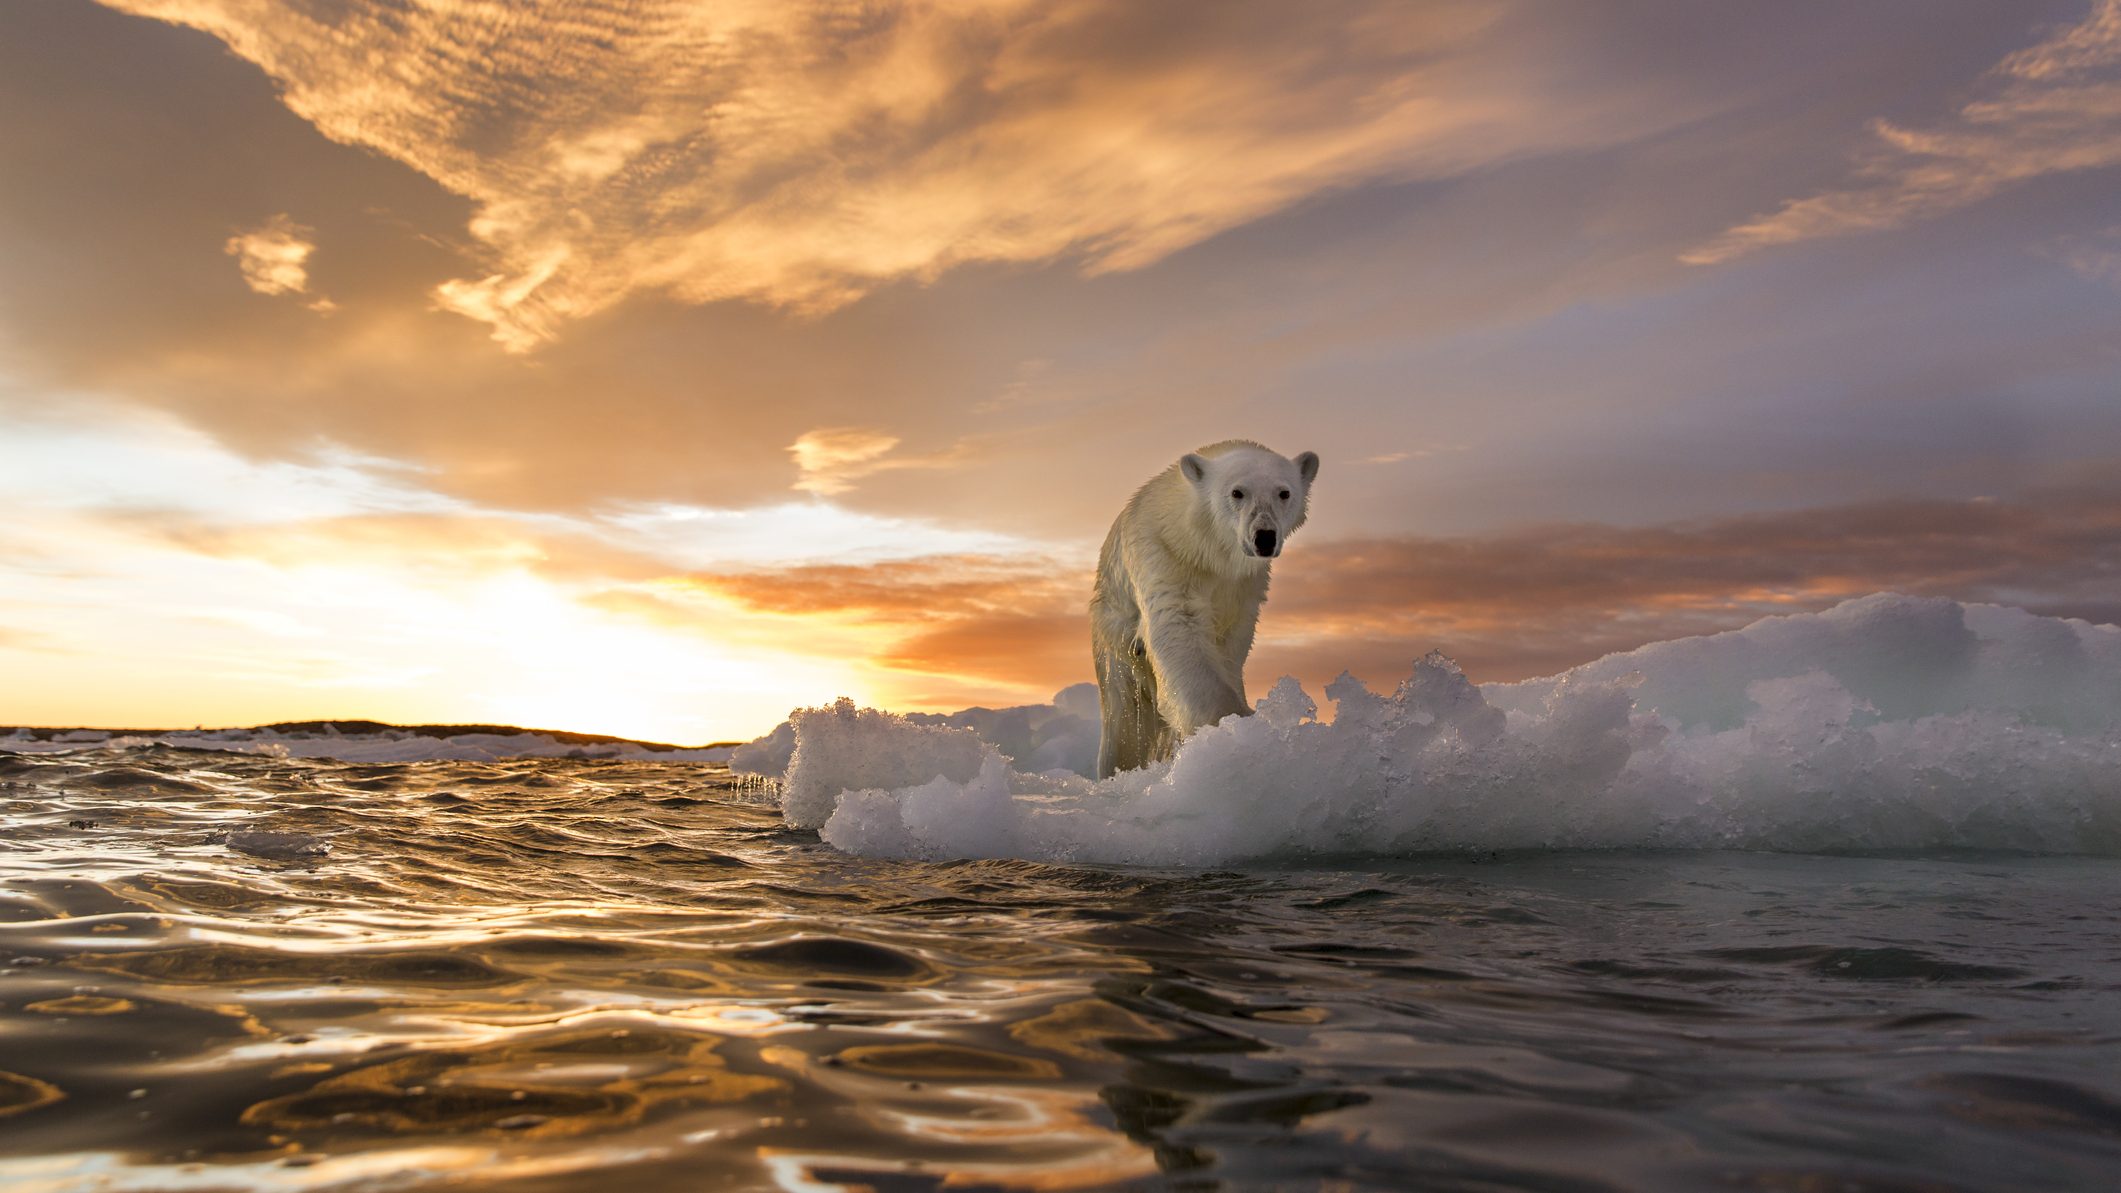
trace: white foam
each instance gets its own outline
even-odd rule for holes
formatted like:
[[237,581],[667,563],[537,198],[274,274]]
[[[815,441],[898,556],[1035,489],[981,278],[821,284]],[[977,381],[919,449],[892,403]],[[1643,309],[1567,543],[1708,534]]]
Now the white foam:
[[[1063,770],[1086,776],[1093,772],[1098,748],[1099,716],[1096,685],[1083,682],[1056,693],[1052,703],[994,709],[974,707],[947,714],[907,713],[903,719],[912,724],[970,729],[983,740],[996,747],[1013,766],[1031,772]],[[788,769],[797,745],[793,721],[784,721],[768,734],[736,748],[730,759],[731,770],[780,778]]]
[[730,768],[735,772],[779,778],[786,772],[795,748],[794,725],[788,721],[784,721],[766,735],[734,748],[729,757]]
[[1311,853],[1388,853],[1509,848],[1681,847],[1825,851],[1975,848],[2121,855],[2121,631],[2000,608],[1879,593],[1820,613],[1768,619],[1736,632],[1648,645],[1547,679],[1477,688],[1439,654],[1421,661],[1394,693],[1380,696],[1345,674],[1324,693],[1338,708],[1328,724],[1293,679],[1277,683],[1250,718],[1232,718],[1189,739],[1173,761],[1099,782],[1015,773],[993,746],[925,737],[912,721],[847,705],[795,719],[790,818],[847,852],[910,858],[1013,857],[1190,866]]
[[780,794],[785,820],[796,828],[822,827],[846,785],[842,777],[855,773],[874,785],[896,787],[934,779],[963,782],[973,778],[987,756],[1001,757],[970,728],[919,724],[906,718],[870,709],[858,709],[844,697],[831,707],[796,710],[791,716],[795,746]]

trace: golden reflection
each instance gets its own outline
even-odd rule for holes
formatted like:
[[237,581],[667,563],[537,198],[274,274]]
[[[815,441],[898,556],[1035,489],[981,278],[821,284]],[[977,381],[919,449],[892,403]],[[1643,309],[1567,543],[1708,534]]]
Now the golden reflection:
[[1118,1040],[1148,1041],[1173,1039],[1174,1031],[1101,999],[1084,999],[1058,1005],[1044,1014],[1009,1025],[1010,1037],[1025,1045],[1083,1060],[1104,1061],[1113,1057],[1109,1043]]
[[901,1106],[878,1106],[872,1113],[913,1137],[966,1145],[990,1145],[1013,1149],[1026,1149],[1079,1138],[1103,1141],[1110,1132],[1083,1116],[1082,1109],[1094,1101],[1082,1091],[1011,1086],[949,1087],[937,1091],[933,1101],[916,1112]]
[[63,1100],[67,1095],[60,1088],[42,1080],[10,1072],[0,1071],[0,1118],[32,1111]]
[[763,1036],[791,1030],[803,1030],[805,1026],[793,1022],[776,1012],[763,1007],[743,1006],[698,1006],[684,1008],[667,1016],[671,1021],[723,1036]]
[[439,950],[404,950],[371,953],[337,952],[305,952],[279,948],[268,951],[234,944],[210,943],[179,948],[122,954],[83,954],[70,958],[67,964],[77,969],[136,977],[160,982],[221,987],[321,982],[341,978],[349,987],[365,981],[388,987],[416,986],[512,988],[528,980],[494,968],[475,959]]
[[779,1078],[731,1072],[715,1052],[719,1040],[675,1032],[627,1029],[597,1029],[544,1035],[481,1050],[430,1052],[363,1067],[323,1080],[301,1092],[252,1104],[240,1117],[244,1124],[286,1133],[354,1128],[398,1134],[490,1130],[530,1139],[571,1137],[638,1124],[651,1109],[667,1103],[703,1105],[732,1103],[787,1087]]
[[24,1010],[43,1014],[97,1016],[124,1014],[135,1010],[135,1004],[128,999],[87,995],[74,995],[26,1004]]
[[[1083,1112],[1096,1101],[1083,1091],[986,1086],[936,1090],[920,1111],[882,1103],[864,1108],[869,1117],[887,1121],[894,1135],[921,1141],[927,1165],[945,1174],[944,1185],[999,1183],[1018,1188],[1062,1190],[1105,1186],[1155,1175],[1160,1170],[1154,1151],[1097,1122]],[[793,1152],[764,1146],[757,1151],[780,1188],[788,1190],[839,1189],[883,1165],[898,1166],[895,1161],[856,1155]]]
[[613,976],[633,987],[660,989],[695,997],[708,996],[733,997],[745,993],[745,986],[717,974],[697,969],[659,967],[646,969],[617,971]]
[[488,1182],[560,1175],[603,1166],[612,1158],[592,1149],[573,1149],[554,1154],[510,1155],[495,1147],[458,1145],[408,1148],[329,1156],[289,1151],[246,1162],[219,1162],[209,1171],[197,1163],[147,1163],[127,1153],[102,1151],[64,1153],[9,1162],[7,1172],[8,1193],[76,1193],[84,1189],[172,1190],[177,1189],[328,1189],[396,1187],[411,1172],[439,1183],[473,1179]]
[[270,1075],[272,1080],[283,1080],[293,1077],[329,1073],[335,1066],[327,1062],[315,1061],[292,1063],[273,1069]]
[[1059,1078],[1059,1067],[1050,1061],[960,1045],[936,1043],[904,1044],[863,1045],[842,1050],[835,1059],[856,1070],[909,1079],[966,1079]]
[[[1061,1067],[1053,1061],[953,1043],[857,1045],[821,1059],[793,1047],[773,1045],[759,1050],[762,1061],[792,1070],[855,1101],[863,1118],[880,1125],[889,1137],[921,1141],[924,1160],[951,1185],[992,1181],[1026,1189],[1076,1189],[1139,1179],[1157,1172],[1155,1153],[1089,1116],[1099,1104],[1091,1090],[1062,1085],[1027,1088],[1016,1081],[1065,1081]],[[757,1154],[782,1190],[841,1189],[861,1182],[861,1174],[901,1165],[896,1157],[816,1153],[761,1147]]]

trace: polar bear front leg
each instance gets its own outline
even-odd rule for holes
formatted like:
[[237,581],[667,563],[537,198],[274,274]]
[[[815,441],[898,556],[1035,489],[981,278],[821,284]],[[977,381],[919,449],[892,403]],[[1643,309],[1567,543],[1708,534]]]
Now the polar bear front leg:
[[1158,707],[1175,736],[1180,739],[1229,715],[1245,715],[1252,712],[1243,692],[1241,677],[1216,643],[1207,616],[1184,605],[1150,606],[1144,619],[1146,650],[1156,675]]
[[[1101,729],[1096,778],[1105,779],[1118,771],[1136,769],[1157,758],[1157,742],[1166,734],[1156,707],[1154,677],[1135,652],[1101,636],[1096,643],[1095,658],[1100,694]],[[1130,644],[1137,640],[1130,634],[1125,639]]]

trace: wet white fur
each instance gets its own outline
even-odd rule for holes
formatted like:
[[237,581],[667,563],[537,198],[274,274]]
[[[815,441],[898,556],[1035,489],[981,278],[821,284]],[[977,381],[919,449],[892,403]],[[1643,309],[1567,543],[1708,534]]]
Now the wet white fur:
[[1183,457],[1136,491],[1114,523],[1102,549],[1090,610],[1102,723],[1098,768],[1100,778],[1170,756],[1180,739],[1227,716],[1250,714],[1242,673],[1268,587],[1271,559],[1253,551],[1254,533],[1265,527],[1277,531],[1276,554],[1306,518],[1309,488],[1318,470],[1318,457],[1308,451],[1291,460],[1250,441],[1232,439]]

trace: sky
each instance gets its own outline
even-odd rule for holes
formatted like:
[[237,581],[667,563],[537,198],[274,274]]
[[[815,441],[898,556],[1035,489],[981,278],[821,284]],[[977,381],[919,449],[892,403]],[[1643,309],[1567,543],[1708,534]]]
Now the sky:
[[1780,4],[1127,0],[518,4],[487,0],[45,0],[0,11],[0,724],[168,727],[333,718],[522,724],[685,742],[742,739],[837,695],[905,711],[1035,702],[1090,676],[1086,604],[1098,543],[1131,490],[1193,448],[1236,436],[1323,458],[1308,524],[1278,563],[1248,677],[1395,681],[1433,648],[1485,681],[1543,675],[1609,652],[1889,589],[2121,620],[2121,0],[1801,0]]

